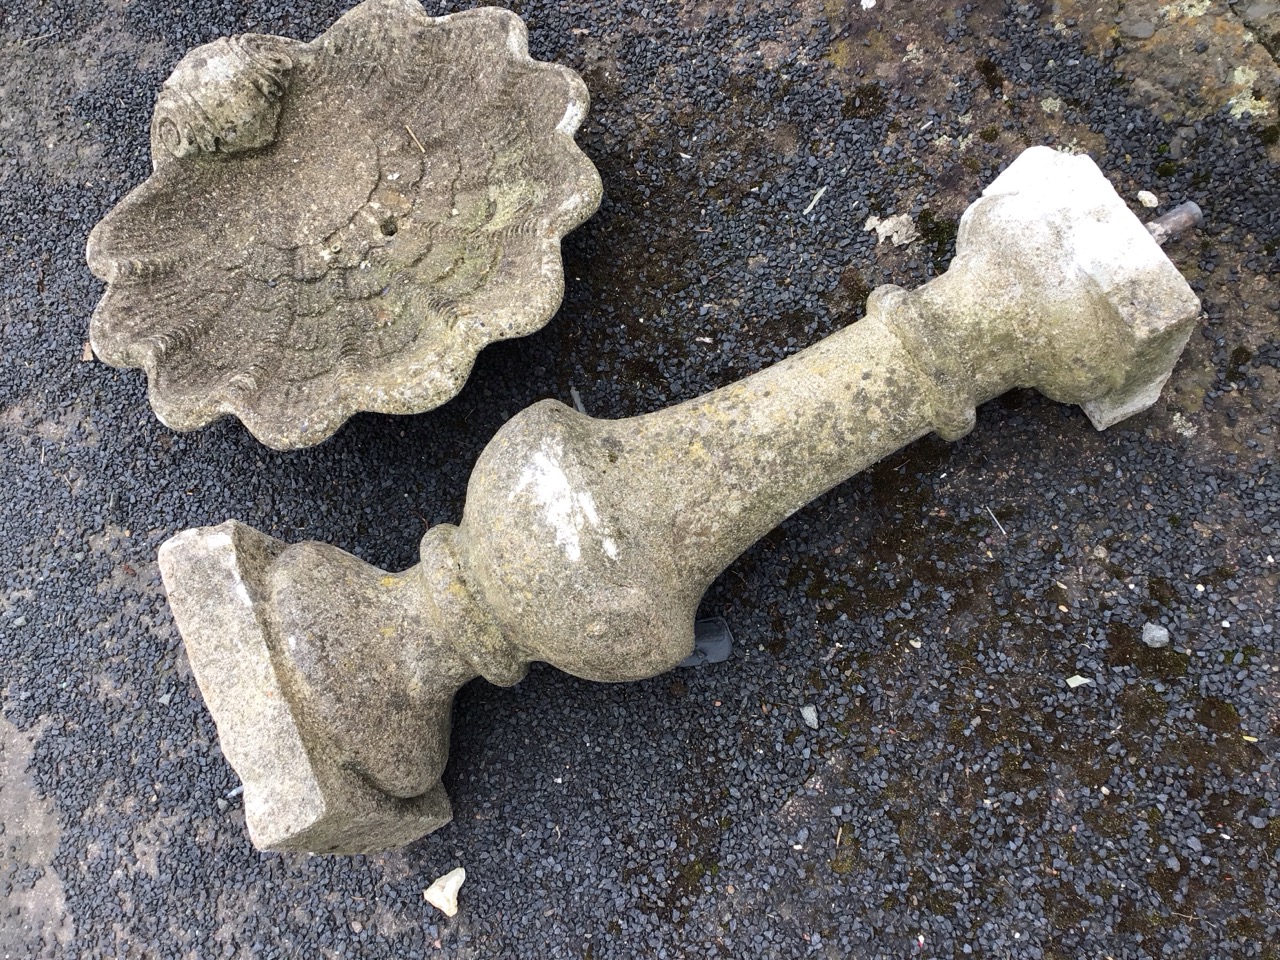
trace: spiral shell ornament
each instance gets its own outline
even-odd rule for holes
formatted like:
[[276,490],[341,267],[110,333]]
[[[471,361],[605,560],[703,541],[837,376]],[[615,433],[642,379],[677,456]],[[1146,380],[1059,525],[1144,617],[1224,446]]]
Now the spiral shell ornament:
[[192,51],[180,62],[162,88],[152,118],[152,154],[157,166],[170,157],[181,158],[197,154],[231,153],[268,146],[275,138],[281,98],[285,93],[292,61],[286,52],[290,42],[259,34],[220,39]]
[[505,9],[481,8],[434,19],[414,0],[365,0],[310,43],[254,34],[221,39],[193,50],[182,59],[160,91],[150,128],[154,173],[93,228],[86,250],[91,271],[109,284],[90,324],[90,340],[97,357],[114,366],[145,369],[154,412],[171,428],[190,431],[225,415],[237,416],[260,441],[279,450],[320,443],[357,411],[409,414],[430,410],[456,395],[485,344],[537,331],[552,317],[564,293],[560,239],[594,212],[602,197],[599,175],[573,139],[589,103],[585,84],[569,69],[529,58],[523,21]]

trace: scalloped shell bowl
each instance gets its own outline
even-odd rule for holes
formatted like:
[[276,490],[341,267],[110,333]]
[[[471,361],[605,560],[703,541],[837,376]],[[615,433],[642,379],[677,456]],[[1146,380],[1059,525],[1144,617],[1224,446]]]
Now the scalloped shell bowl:
[[109,364],[146,370],[151,404],[162,422],[177,430],[192,430],[233,414],[263,443],[281,450],[316,445],[358,411],[406,414],[431,410],[459,392],[479,351],[490,342],[532,333],[551,319],[564,293],[559,240],[596,210],[602,193],[598,172],[572,139],[589,103],[586,86],[573,71],[529,58],[525,25],[508,10],[483,8],[432,19],[415,0],[365,0],[310,43],[254,34],[219,40],[189,52],[163,86],[152,121],[153,174],[94,227],[87,244],[88,266],[109,285],[91,321],[90,340],[96,355]]

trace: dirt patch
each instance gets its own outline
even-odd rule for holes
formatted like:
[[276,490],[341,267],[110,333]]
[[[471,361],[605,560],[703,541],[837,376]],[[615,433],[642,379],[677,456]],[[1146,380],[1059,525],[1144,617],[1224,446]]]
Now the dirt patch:
[[39,795],[27,770],[40,730],[23,732],[0,717],[0,888],[5,894],[0,913],[0,957],[47,956],[68,945],[73,931],[62,884],[50,864],[61,834],[51,801]]

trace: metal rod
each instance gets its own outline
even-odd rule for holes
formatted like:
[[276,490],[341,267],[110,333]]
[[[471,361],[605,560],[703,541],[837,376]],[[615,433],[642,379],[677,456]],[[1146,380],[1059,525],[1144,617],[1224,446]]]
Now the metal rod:
[[1200,227],[1204,220],[1203,212],[1197,204],[1188,200],[1145,226],[1159,245],[1163,245],[1191,229]]

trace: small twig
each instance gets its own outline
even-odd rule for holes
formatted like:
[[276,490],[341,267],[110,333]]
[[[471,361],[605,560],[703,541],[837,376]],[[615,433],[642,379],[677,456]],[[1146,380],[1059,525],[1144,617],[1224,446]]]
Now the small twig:
[[414,507],[410,507],[411,511],[420,519],[425,529],[431,529],[431,523],[421,511]]
[[408,124],[405,124],[405,128],[411,138],[421,153],[425,154],[425,149],[417,137]]
[[1220,925],[1206,917],[1179,913],[1175,911],[1170,911],[1171,915],[1175,916],[1195,922],[1203,922],[1215,927],[1219,927]]
[[1008,536],[1007,532],[989,506],[985,508],[1002,534],[1007,537]]
[[843,828],[843,824],[839,824],[838,830],[835,842],[835,848],[839,849],[842,837]]
[[42,40],[50,38],[54,36],[53,32],[25,39],[20,43],[23,45],[30,45]]

